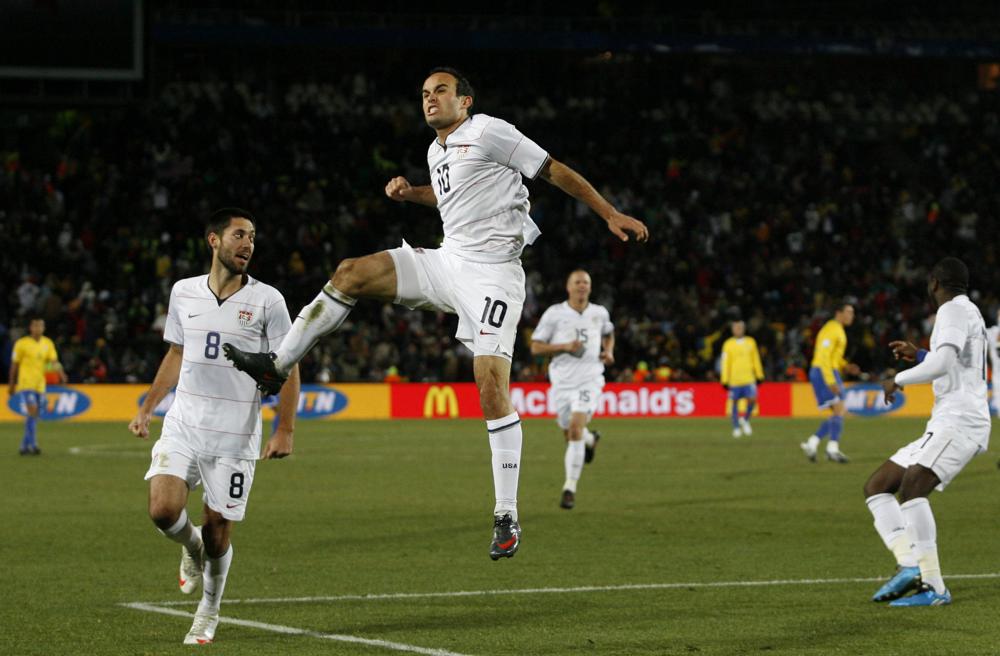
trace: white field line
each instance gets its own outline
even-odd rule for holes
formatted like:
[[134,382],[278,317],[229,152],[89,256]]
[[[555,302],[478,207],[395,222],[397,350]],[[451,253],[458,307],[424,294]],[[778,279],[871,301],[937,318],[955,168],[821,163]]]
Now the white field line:
[[[220,623],[229,624],[282,634],[307,636],[314,638],[361,645],[429,656],[466,656],[462,654],[441,649],[426,648],[408,644],[341,634],[324,633],[286,626],[227,617],[220,617]],[[121,605],[137,610],[181,617],[194,618],[193,613],[166,608],[151,604],[135,602]]]
[[[630,584],[595,586],[480,590],[413,593],[350,594],[346,595],[274,598],[226,599],[222,605],[249,604],[311,603],[324,602],[359,601],[494,596],[503,595],[551,594],[589,592],[600,592],[712,588],[764,587],[794,585],[828,585],[882,582],[887,577],[860,577],[855,578],[805,579],[778,579],[774,580],[668,583]],[[1000,572],[973,574],[950,574],[946,579],[1000,579]],[[158,607],[173,606],[188,606],[192,601],[172,601],[154,602]]]
[[82,446],[73,446],[68,449],[68,454],[79,456],[123,458],[149,458],[149,450],[138,451],[134,450],[121,450],[121,444],[93,444]]

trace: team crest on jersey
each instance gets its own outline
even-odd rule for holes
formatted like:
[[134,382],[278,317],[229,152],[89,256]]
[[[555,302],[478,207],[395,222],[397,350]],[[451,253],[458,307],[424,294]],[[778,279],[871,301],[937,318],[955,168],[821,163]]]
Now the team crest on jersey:
[[253,311],[244,309],[238,311],[238,321],[240,325],[245,327],[249,325],[253,318]]
[[458,156],[461,157],[465,156],[468,152],[470,148],[470,145],[460,145],[458,148]]

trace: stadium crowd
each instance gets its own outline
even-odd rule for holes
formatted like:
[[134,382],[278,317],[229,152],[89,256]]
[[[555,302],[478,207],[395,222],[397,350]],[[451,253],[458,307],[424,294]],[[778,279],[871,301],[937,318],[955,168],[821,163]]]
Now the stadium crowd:
[[[922,342],[931,331],[925,288],[926,266],[945,254],[958,255],[971,265],[975,300],[990,322],[1000,304],[1000,278],[995,249],[982,246],[1000,231],[1000,202],[993,189],[1000,176],[1000,98],[950,78],[933,84],[921,76],[870,76],[862,66],[786,69],[771,63],[749,72],[722,64],[674,66],[613,61],[589,62],[590,83],[569,83],[577,62],[536,68],[530,89],[496,67],[480,78],[475,67],[467,71],[479,88],[475,110],[506,118],[550,152],[585,174],[623,211],[647,222],[653,238],[647,246],[627,250],[607,233],[597,218],[542,182],[530,182],[534,217],[544,234],[524,255],[528,292],[513,375],[518,380],[544,379],[544,363],[529,354],[530,332],[547,305],[565,299],[564,280],[570,269],[584,266],[594,278],[594,300],[609,307],[617,331],[616,360],[608,380],[713,380],[729,319],[742,316],[760,345],[768,380],[796,379],[808,368],[812,338],[837,297],[855,299],[859,319],[850,330],[848,356],[872,376],[893,365],[886,344],[901,335]],[[150,382],[164,350],[161,335],[172,281],[206,271],[208,259],[200,221],[216,207],[235,204],[253,211],[260,223],[251,273],[284,292],[292,315],[312,297],[340,259],[409,243],[433,247],[441,240],[440,221],[433,210],[396,204],[383,196],[383,185],[395,174],[426,184],[426,147],[433,135],[423,122],[416,90],[424,70],[412,70],[412,86],[393,86],[359,71],[310,82],[184,80],[159,84],[148,101],[123,107],[15,112],[0,133],[1,319],[4,358],[32,315],[44,317],[71,382]],[[374,381],[395,374],[409,380],[471,380],[471,355],[453,339],[455,318],[362,302],[341,331],[323,341],[302,363],[305,381]]]

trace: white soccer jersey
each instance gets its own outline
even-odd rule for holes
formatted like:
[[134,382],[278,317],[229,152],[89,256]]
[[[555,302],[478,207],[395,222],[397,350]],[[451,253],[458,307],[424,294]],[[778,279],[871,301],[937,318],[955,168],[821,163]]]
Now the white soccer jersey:
[[252,352],[275,351],[291,325],[284,298],[275,288],[249,277],[246,285],[221,303],[208,284],[208,275],[178,280],[171,291],[163,340],[183,347],[183,360],[174,400],[164,420],[163,435],[182,438],[197,452],[208,455],[250,459],[259,458],[261,434],[260,396],[251,377],[235,369],[222,353],[222,344],[228,342],[241,349]]
[[432,186],[443,223],[444,233],[443,247],[471,261],[493,263],[510,261],[519,257],[526,243],[531,244],[540,232],[529,216],[528,190],[523,183],[522,175],[535,179],[548,158],[548,153],[506,121],[478,113],[471,117],[447,137],[444,145],[434,140],[427,151]]
[[961,427],[973,429],[969,435],[974,435],[983,448],[987,446],[991,422],[987,398],[986,369],[987,348],[985,323],[979,310],[965,295],[959,295],[938,308],[930,343],[931,350],[935,351],[944,345],[953,345],[958,351],[958,360],[946,374],[934,380],[932,384],[935,398],[930,422],[945,421]]
[[553,357],[549,365],[549,377],[553,387],[575,387],[596,382],[603,386],[604,365],[600,360],[602,337],[612,333],[613,329],[608,310],[603,306],[591,303],[581,312],[577,312],[566,301],[548,308],[543,314],[532,336],[532,340],[548,343],[566,343],[578,340],[585,345],[581,354],[561,353]]

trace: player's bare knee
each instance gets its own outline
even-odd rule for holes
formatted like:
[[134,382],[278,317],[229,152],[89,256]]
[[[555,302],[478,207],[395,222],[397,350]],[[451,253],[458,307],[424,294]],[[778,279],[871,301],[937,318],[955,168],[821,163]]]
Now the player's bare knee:
[[172,504],[151,498],[149,505],[149,515],[154,524],[160,529],[165,531],[173,526],[179,520],[182,509],[176,507]]
[[583,437],[583,426],[571,425],[567,433],[567,439],[570,441],[580,441]]
[[866,481],[863,487],[863,494],[866,499],[875,495],[885,493],[886,491],[880,480],[877,480],[875,476],[874,476]]
[[499,381],[492,377],[488,377],[479,384],[480,405],[486,419],[499,418],[507,415],[512,412],[510,400],[506,389],[499,384]]
[[364,279],[359,262],[360,258],[346,258],[339,263],[331,279],[332,284],[337,290],[349,296],[355,296],[359,295],[363,287]]
[[220,557],[229,549],[229,537],[231,529],[231,521],[225,518],[217,512],[206,509],[205,520],[202,529],[202,534],[207,554],[214,558]]

